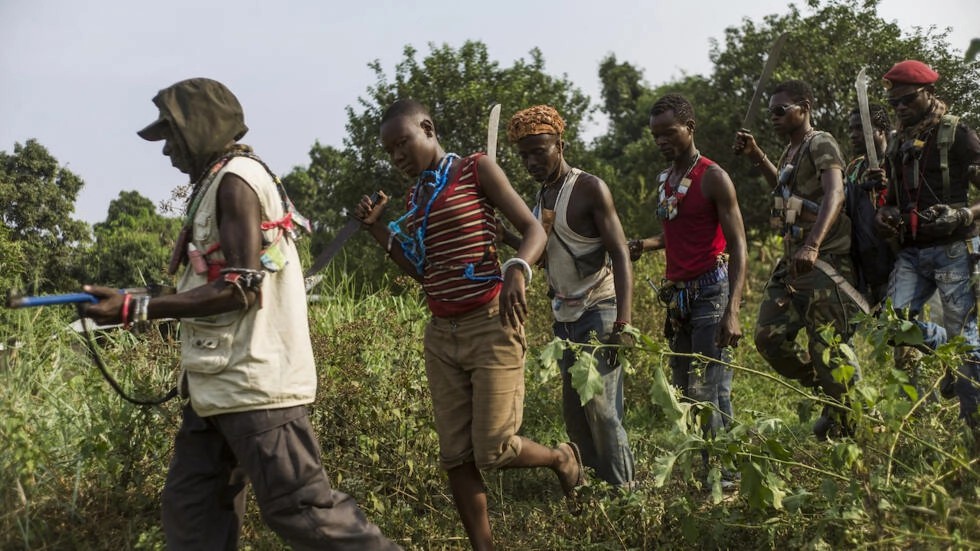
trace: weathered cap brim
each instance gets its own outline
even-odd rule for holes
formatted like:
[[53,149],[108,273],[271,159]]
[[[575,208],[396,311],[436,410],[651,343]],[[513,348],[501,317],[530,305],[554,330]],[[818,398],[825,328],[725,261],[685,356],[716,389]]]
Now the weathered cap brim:
[[142,138],[149,141],[157,141],[165,139],[165,131],[169,123],[162,117],[156,120],[137,132],[138,135]]

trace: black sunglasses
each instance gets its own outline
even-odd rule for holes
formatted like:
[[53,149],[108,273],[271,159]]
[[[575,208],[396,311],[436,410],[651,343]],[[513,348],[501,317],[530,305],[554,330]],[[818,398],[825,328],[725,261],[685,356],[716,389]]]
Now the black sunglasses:
[[888,103],[894,108],[901,104],[902,105],[907,106],[911,103],[916,100],[924,88],[920,88],[915,91],[897,98],[888,98]]
[[799,103],[790,103],[792,104],[780,105],[775,106],[768,109],[770,114],[776,116],[781,117],[785,115],[790,109],[799,105]]

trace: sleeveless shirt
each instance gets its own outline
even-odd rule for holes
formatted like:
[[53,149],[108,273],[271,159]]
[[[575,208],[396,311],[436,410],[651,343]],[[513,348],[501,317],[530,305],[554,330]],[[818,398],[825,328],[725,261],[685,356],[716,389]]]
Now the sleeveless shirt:
[[[702,155],[688,176],[692,180],[687,193],[678,206],[676,218],[663,221],[666,259],[666,279],[677,282],[694,280],[716,266],[717,258],[725,249],[727,245],[719,220],[715,205],[704,197],[702,191],[702,179],[707,169],[716,164]],[[667,182],[668,192],[671,192],[669,182]]]
[[[477,161],[484,154],[476,153],[460,160],[461,165],[454,179],[448,183],[432,205],[424,238],[426,256],[422,283],[430,312],[439,317],[458,316],[490,301],[497,296],[501,288],[500,269],[496,248],[496,217],[494,208],[487,199],[480,184]],[[414,234],[421,223],[424,213],[420,210],[419,214],[408,221],[405,229]],[[406,204],[412,195],[410,189]],[[472,273],[466,276],[470,268]]]
[[[576,322],[588,308],[599,302],[616,297],[613,274],[607,259],[601,237],[586,237],[577,233],[569,226],[567,216],[569,200],[576,182],[583,171],[573,168],[559,189],[555,207],[555,219],[546,246],[548,283],[553,293],[552,309],[555,319],[560,322]],[[580,260],[600,252],[602,260],[597,271],[590,273],[581,273],[583,264]],[[540,219],[542,207],[541,202],[535,210]]]

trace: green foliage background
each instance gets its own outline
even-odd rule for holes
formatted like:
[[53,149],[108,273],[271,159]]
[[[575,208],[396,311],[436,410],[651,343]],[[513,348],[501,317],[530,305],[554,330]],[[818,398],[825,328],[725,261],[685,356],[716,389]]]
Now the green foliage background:
[[[735,391],[736,429],[708,442],[693,429],[698,412],[671,392],[664,370],[668,352],[660,334],[664,316],[645,280],[664,273],[662,255],[648,255],[636,263],[635,316],[641,346],[630,354],[626,423],[638,462],[641,488],[617,498],[596,482],[584,494],[590,505],[582,517],[567,516],[550,472],[488,473],[492,521],[498,541],[512,549],[791,548],[980,548],[976,459],[969,459],[954,403],[912,396],[906,375],[893,370],[888,338],[909,332],[893,315],[865,323],[851,351],[863,367],[864,379],[851,392],[859,429],[854,439],[818,445],[808,434],[819,399],[773,376],[750,345],[737,349]],[[345,221],[346,211],[362,195],[380,188],[399,199],[410,184],[394,173],[377,141],[382,110],[397,97],[414,97],[431,107],[445,148],[462,153],[483,150],[489,105],[503,104],[499,161],[521,194],[530,199],[537,192],[502,131],[512,113],[538,102],[555,105],[568,121],[568,159],[610,183],[624,225],[631,236],[649,235],[659,229],[652,211],[653,178],[663,165],[647,129],[647,111],[666,91],[686,94],[697,108],[697,145],[729,171],[738,187],[752,254],[742,324],[751,333],[759,293],[778,247],[764,229],[769,197],[761,182],[729,148],[772,40],[783,30],[793,33],[772,81],[803,77],[816,87],[815,125],[842,138],[854,98],[853,79],[862,66],[879,76],[896,60],[915,56],[941,72],[940,93],[974,128],[980,123],[980,65],[960,59],[941,32],[917,29],[908,35],[876,14],[876,1],[814,0],[758,22],[742,20],[712,47],[713,72],[650,86],[642,70],[611,55],[599,63],[602,96],[596,105],[564,77],[551,76],[539,50],[506,67],[489,58],[485,44],[431,45],[428,54],[407,47],[392,76],[374,60],[375,82],[348,112],[347,136],[341,148],[313,144],[307,167],[297,167],[284,177],[290,196],[319,226],[306,252],[318,252]],[[117,399],[91,369],[78,336],[63,329],[69,312],[49,309],[0,313],[0,549],[162,548],[158,498],[179,416],[176,403],[153,409],[134,408]],[[320,300],[311,306],[311,325],[320,376],[319,396],[311,411],[336,486],[354,495],[383,530],[408,549],[459,549],[467,546],[435,459],[436,446],[422,364],[420,335],[427,315],[417,286],[403,276],[396,276],[376,246],[363,236],[350,241],[319,288]],[[121,286],[161,280],[178,221],[161,215],[137,192],[124,192],[111,204],[106,220],[90,228],[70,216],[82,182],[33,139],[0,156],[0,288],[62,293],[90,280]],[[564,440],[557,380],[546,358],[554,351],[545,289],[539,278],[533,286],[524,433],[544,443]],[[174,380],[177,349],[167,332],[140,337],[122,333],[102,335],[105,358],[130,391],[154,395]],[[719,466],[740,470],[743,477],[738,495],[722,495],[716,484],[706,484],[697,459],[702,448],[712,450],[708,478],[716,482]],[[252,550],[283,547],[251,508],[242,541]],[[922,363],[927,390],[959,353],[955,342]],[[609,129],[590,143],[581,138],[582,122],[602,111]],[[762,117],[751,126],[771,157],[781,146]],[[872,83],[871,94],[881,101],[884,92]]]

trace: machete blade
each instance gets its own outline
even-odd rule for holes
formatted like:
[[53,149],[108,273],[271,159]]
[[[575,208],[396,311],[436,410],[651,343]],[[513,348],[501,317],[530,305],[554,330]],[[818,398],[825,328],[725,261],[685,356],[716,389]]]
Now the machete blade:
[[497,141],[501,104],[495,103],[490,110],[487,135],[487,155],[491,161],[496,162]]
[[758,81],[744,119],[743,119],[741,128],[745,130],[751,130],[751,124],[758,114],[760,109],[763,95],[777,63],[779,58],[779,55],[789,35],[789,32],[783,32],[776,39],[771,47],[762,72]]
[[873,136],[874,128],[871,121],[869,102],[867,91],[867,80],[865,68],[862,68],[856,77],[855,84],[862,127],[862,131],[866,150],[866,157],[869,163],[869,169],[875,169],[879,166],[876,149]]
[[[307,292],[321,280],[322,276],[313,277],[324,268],[341,249],[348,240],[360,229],[361,221],[351,215],[350,220],[342,227],[334,238],[319,255],[311,267],[305,272],[304,277],[306,281],[306,288]],[[372,204],[376,204],[380,197],[377,191],[370,196]]]

